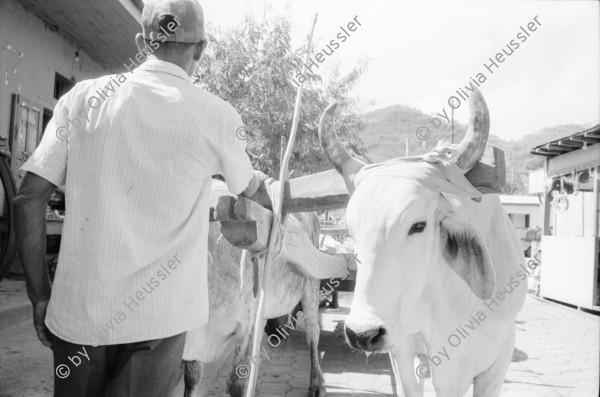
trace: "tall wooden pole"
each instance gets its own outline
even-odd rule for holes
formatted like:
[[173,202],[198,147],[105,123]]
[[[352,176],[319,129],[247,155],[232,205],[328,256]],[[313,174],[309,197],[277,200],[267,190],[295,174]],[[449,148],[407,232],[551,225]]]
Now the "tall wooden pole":
[[455,108],[451,107],[451,115],[452,119],[451,124],[451,144],[455,143],[454,142],[454,109]]
[[[258,356],[262,340],[263,331],[262,327],[265,303],[265,297],[268,290],[270,278],[270,272],[273,260],[275,244],[281,223],[283,198],[284,194],[285,184],[289,176],[289,161],[292,153],[296,135],[302,96],[303,82],[301,82],[297,92],[291,130],[285,153],[281,162],[279,181],[279,188],[276,194],[272,197],[273,203],[273,219],[266,256],[261,286],[258,296],[258,304],[254,326],[253,343],[250,372],[246,393],[246,397],[253,397],[255,391],[258,372],[258,367],[253,358]],[[305,75],[309,58],[314,30],[317,20],[317,15],[316,13],[310,31],[303,70],[303,75]]]

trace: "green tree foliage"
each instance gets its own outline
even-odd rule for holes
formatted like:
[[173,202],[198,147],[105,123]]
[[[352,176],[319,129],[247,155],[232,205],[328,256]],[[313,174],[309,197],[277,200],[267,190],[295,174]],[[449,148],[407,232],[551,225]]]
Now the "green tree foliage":
[[[199,65],[195,83],[230,103],[241,115],[248,133],[248,151],[254,167],[271,176],[279,176],[282,137],[287,138],[290,132],[298,85],[292,82],[292,77],[296,77],[305,55],[305,48],[292,49],[290,42],[291,25],[286,17],[273,17],[260,23],[248,15],[236,28],[223,32],[208,27],[209,46]],[[337,129],[349,150],[360,156],[365,156],[365,149],[358,135],[364,128],[364,123],[357,110],[360,105],[356,99],[350,98],[350,92],[367,68],[368,59],[359,60],[356,65],[347,75],[341,76],[333,60],[328,60],[333,68],[330,76],[321,76],[318,68],[313,68],[313,73],[307,72],[295,145],[289,165],[294,177],[317,172],[332,168],[319,145],[318,134],[318,125],[321,114],[328,104],[337,101],[342,103]]]

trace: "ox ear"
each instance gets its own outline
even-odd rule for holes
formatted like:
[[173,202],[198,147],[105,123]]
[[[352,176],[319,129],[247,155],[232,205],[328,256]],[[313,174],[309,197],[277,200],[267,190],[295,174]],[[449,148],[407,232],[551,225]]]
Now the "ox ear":
[[490,256],[486,246],[478,231],[472,226],[454,214],[448,214],[440,220],[441,232],[442,253],[445,260],[452,269],[456,273],[468,284],[470,288],[480,299],[484,300],[491,297],[495,289],[495,275]]

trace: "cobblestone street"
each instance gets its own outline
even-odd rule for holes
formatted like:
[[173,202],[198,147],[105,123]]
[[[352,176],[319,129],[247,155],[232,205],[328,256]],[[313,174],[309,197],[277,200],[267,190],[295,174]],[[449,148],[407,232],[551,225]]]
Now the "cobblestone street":
[[[598,397],[599,367],[599,322],[597,317],[529,296],[517,321],[517,347],[504,386],[503,397],[553,396]],[[368,360],[364,354],[352,350],[346,345],[342,334],[344,317],[348,314],[351,298],[351,293],[340,293],[340,309],[322,309],[322,329],[319,348],[322,356],[321,362],[329,396],[345,397],[354,396],[395,396],[395,384],[387,355],[371,355]],[[51,352],[37,341],[31,321],[0,330],[0,397],[52,397],[53,372]],[[257,397],[306,396],[309,382],[310,361],[303,332],[292,332],[285,345],[274,348],[262,340],[270,359],[261,363]],[[226,395],[226,380],[232,368],[230,359],[226,358],[206,368],[200,396],[221,397]],[[183,397],[183,380],[174,392],[173,397]],[[426,397],[435,396],[429,379],[426,383]]]
[[[528,296],[523,309],[518,316],[516,349],[506,378],[502,395],[508,397],[551,396],[598,397],[599,367],[599,343],[600,331],[598,318],[560,305]],[[322,355],[322,366],[329,396],[349,397],[360,396],[394,396],[396,390],[388,355],[373,355],[368,358],[362,353],[352,350],[345,344],[343,336],[343,319],[348,312],[351,301],[351,293],[340,293],[340,309],[322,309],[322,328],[319,349]],[[261,364],[257,395],[262,397],[291,396],[306,396],[309,382],[310,360],[303,333],[297,332],[290,335],[287,346],[272,347],[262,339],[270,358]],[[230,360],[224,360],[208,368],[202,396],[224,396],[226,379],[232,369]],[[430,379],[425,384],[426,396],[434,396],[434,389]],[[183,395],[182,381],[174,396]]]

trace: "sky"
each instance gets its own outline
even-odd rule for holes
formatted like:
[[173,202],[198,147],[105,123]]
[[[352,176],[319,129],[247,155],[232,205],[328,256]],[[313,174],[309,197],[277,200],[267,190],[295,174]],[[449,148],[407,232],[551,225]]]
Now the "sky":
[[[201,0],[208,23],[223,29],[237,25],[248,12],[260,20],[265,16],[265,7],[275,14],[288,14],[293,25],[293,45],[300,46],[307,35],[314,15],[319,13],[314,35],[317,49],[326,44],[354,19],[361,23],[339,47],[321,63],[319,71],[326,70],[339,62],[343,71],[348,71],[361,57],[371,58],[369,70],[353,93],[370,110],[399,104],[417,108],[429,114],[450,112],[448,101],[458,88],[468,93],[465,88],[480,73],[486,78],[479,88],[487,102],[491,121],[491,133],[508,140],[515,140],[528,133],[559,124],[598,124],[600,120],[600,1],[419,1],[377,0],[362,1],[349,0]],[[484,65],[505,48],[513,40],[520,45],[490,72]],[[454,112],[458,122],[467,123],[468,107],[463,104]],[[516,35],[532,21],[535,29],[524,41]]]

